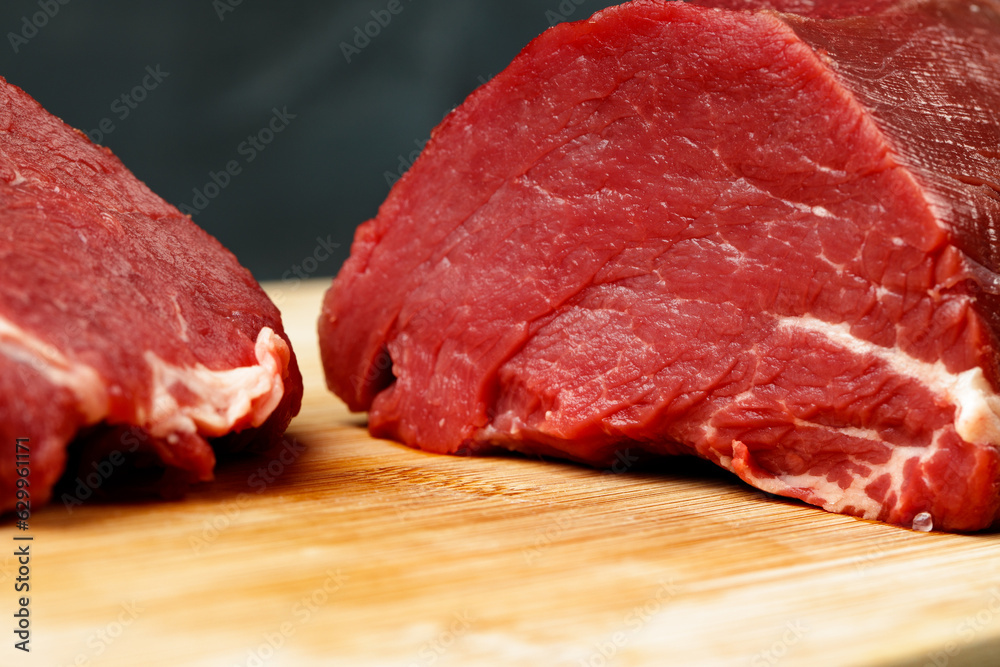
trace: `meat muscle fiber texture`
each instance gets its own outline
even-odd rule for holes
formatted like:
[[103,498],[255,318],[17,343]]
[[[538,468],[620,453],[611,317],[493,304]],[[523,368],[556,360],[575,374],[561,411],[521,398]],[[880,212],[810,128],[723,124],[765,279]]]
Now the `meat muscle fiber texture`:
[[1000,506],[1000,432],[997,343],[1000,326],[1000,120],[1000,4],[991,1],[677,2],[638,0],[547,31],[442,122],[413,168],[396,184],[376,218],[360,226],[349,258],[326,297],[319,330],[328,385],[355,410],[370,410],[370,431],[437,453],[474,453],[503,448],[605,465],[625,446],[658,454],[693,454],[717,463],[759,489],[868,519],[965,532],[993,524]]
[[[80,434],[72,459],[81,463],[80,482],[71,492],[70,508],[106,484],[118,486],[137,466],[170,470],[170,484],[211,479],[215,458],[209,439],[232,449],[278,438],[299,408],[303,384],[276,308],[230,252],[134,177],[109,150],[98,147],[48,113],[24,92],[0,78],[0,436],[5,454],[0,462],[0,509],[15,507],[15,440],[28,438],[32,506],[46,501],[66,465],[68,443]],[[102,465],[95,459],[112,456]]]

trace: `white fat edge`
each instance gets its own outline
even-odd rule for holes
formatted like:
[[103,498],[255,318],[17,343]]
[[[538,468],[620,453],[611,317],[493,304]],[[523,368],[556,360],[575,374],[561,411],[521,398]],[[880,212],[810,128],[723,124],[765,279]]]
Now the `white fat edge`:
[[824,499],[823,508],[829,511],[840,513],[848,506],[853,506],[862,512],[861,516],[866,519],[877,519],[887,501],[875,501],[864,490],[870,483],[888,473],[890,480],[890,486],[885,495],[886,500],[895,493],[897,504],[901,498],[905,464],[914,459],[921,459],[938,451],[934,446],[929,447],[897,446],[892,446],[889,461],[882,464],[873,464],[865,458],[856,462],[872,469],[869,475],[853,475],[849,488],[841,489],[838,484],[827,482],[828,486],[822,490],[817,489],[817,495]]
[[[260,331],[255,346],[257,365],[214,371],[199,363],[193,366],[175,366],[149,351],[144,355],[153,375],[152,408],[144,420],[148,431],[154,437],[170,439],[170,435],[199,433],[209,437],[221,436],[232,430],[233,426],[249,417],[249,426],[258,427],[269,417],[280,402],[284,394],[283,375],[290,355],[287,345],[272,329],[265,327]],[[199,398],[195,404],[181,405],[169,390],[179,384]]]
[[759,476],[748,470],[741,477],[747,482],[764,491],[778,495],[788,495],[794,491],[807,490],[811,496],[810,500],[829,512],[840,513],[847,507],[856,508],[854,513],[866,519],[876,520],[886,504],[870,497],[865,490],[870,483],[886,474],[890,476],[891,484],[885,495],[886,500],[895,493],[897,502],[902,496],[902,484],[904,480],[904,469],[907,462],[913,459],[924,459],[937,451],[936,447],[899,446],[892,445],[888,462],[880,464],[873,463],[869,460],[848,456],[849,460],[872,470],[868,475],[852,475],[850,486],[845,488],[821,475],[806,473],[799,475],[784,474]]
[[885,362],[893,372],[918,381],[939,397],[956,408],[954,426],[959,436],[966,442],[1000,447],[1000,398],[989,384],[981,368],[977,367],[958,373],[950,372],[941,360],[930,363],[919,360],[896,348],[883,347],[854,336],[847,324],[832,324],[810,316],[778,318],[779,328],[803,330],[823,336],[832,342],[859,355],[871,356]]
[[106,387],[99,373],[92,366],[69,359],[55,347],[30,334],[5,318],[0,317],[0,352],[14,361],[30,367],[42,375],[52,384],[70,391],[75,396],[86,425],[96,424],[107,416],[109,409],[109,398]]
[[[879,474],[853,477],[850,488],[844,489],[824,477],[810,473],[799,475],[780,474],[760,476],[747,469],[741,477],[747,482],[764,491],[778,495],[786,495],[795,490],[807,490],[819,500],[822,507],[830,511],[838,512],[844,507],[852,505],[862,510],[867,518],[874,518],[878,515],[880,504],[875,502],[864,493],[864,485]],[[884,439],[874,430],[855,427],[834,427],[791,417],[791,423],[799,427],[815,428],[835,432],[848,437],[884,443]],[[720,466],[735,473],[733,458],[728,456],[718,456],[717,461]],[[886,466],[877,466],[866,460],[858,460],[848,455],[849,460],[871,468],[881,468]],[[709,425],[705,430],[705,436],[708,441],[717,437],[717,430]],[[904,448],[899,449],[922,451],[923,448]],[[894,485],[898,485],[898,479],[893,476]]]

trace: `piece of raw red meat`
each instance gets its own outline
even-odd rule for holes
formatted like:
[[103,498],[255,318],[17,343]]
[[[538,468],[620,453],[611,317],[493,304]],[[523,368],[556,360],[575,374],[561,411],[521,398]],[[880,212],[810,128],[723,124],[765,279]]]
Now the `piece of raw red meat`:
[[80,433],[73,460],[82,464],[79,480],[70,483],[67,505],[73,507],[105,485],[128,486],[120,478],[153,461],[171,471],[171,483],[211,479],[215,458],[208,440],[227,436],[216,445],[234,448],[278,438],[299,408],[303,384],[277,310],[246,269],[213,238],[142,184],[111,154],[42,109],[29,95],[0,78],[0,437],[4,454],[0,464],[0,510],[15,507],[15,441],[27,438],[31,505],[46,502],[67,461],[67,445]]
[[376,218],[359,227],[349,259],[326,297],[319,330],[328,385],[355,410],[369,410],[371,432],[439,453],[476,453],[497,447],[607,465],[620,447],[660,454],[693,454],[715,462],[760,489],[867,519],[951,530],[978,530],[993,523],[1000,507],[1000,397],[997,393],[1000,280],[1000,5],[994,1],[676,2],[637,0],[547,31],[442,122],[413,168],[396,184]]

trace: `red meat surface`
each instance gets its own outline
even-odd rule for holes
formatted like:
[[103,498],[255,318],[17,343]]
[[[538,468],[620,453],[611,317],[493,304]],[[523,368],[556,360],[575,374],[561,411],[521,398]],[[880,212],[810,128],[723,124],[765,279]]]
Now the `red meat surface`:
[[1000,168],[1000,5],[994,1],[680,2],[637,0],[547,31],[442,122],[413,168],[395,186],[376,217],[358,228],[351,254],[326,297],[319,327],[328,385],[355,410],[368,410],[371,433],[440,453],[477,453],[502,448],[606,465],[625,447],[657,454],[692,454],[713,461],[760,489],[863,518],[950,530],[979,530],[993,523],[1000,507],[1000,402],[998,382]]
[[[109,150],[98,147],[48,113],[23,91],[0,78],[0,443],[0,510],[15,507],[15,441],[28,439],[32,506],[46,502],[66,465],[68,443],[81,433],[80,446],[94,455],[113,455],[112,471],[125,470],[144,456],[173,471],[174,481],[211,479],[215,456],[209,440],[226,436],[227,448],[278,438],[299,408],[303,384],[277,309],[230,252],[134,177]],[[86,499],[113,475],[85,465],[80,471],[87,484],[72,501]]]

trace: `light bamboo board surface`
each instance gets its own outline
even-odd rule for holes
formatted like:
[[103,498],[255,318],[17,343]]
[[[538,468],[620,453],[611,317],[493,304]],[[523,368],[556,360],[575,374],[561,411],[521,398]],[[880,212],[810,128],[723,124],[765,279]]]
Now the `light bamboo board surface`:
[[[32,653],[15,652],[12,629],[0,653],[1,665],[347,666],[584,665],[1000,665],[1000,535],[923,534],[829,514],[798,504],[769,499],[707,467],[670,461],[661,469],[613,475],[570,465],[515,458],[455,458],[426,454],[368,436],[362,416],[352,415],[324,388],[314,330],[325,280],[298,286],[273,285],[306,378],[305,406],[288,433],[306,449],[222,464],[216,480],[180,500],[129,505],[87,504],[70,513],[58,502],[32,515]],[[16,608],[14,557],[0,558],[0,580],[4,609]],[[254,472],[270,466],[269,481]],[[6,522],[9,545],[17,531]]]

